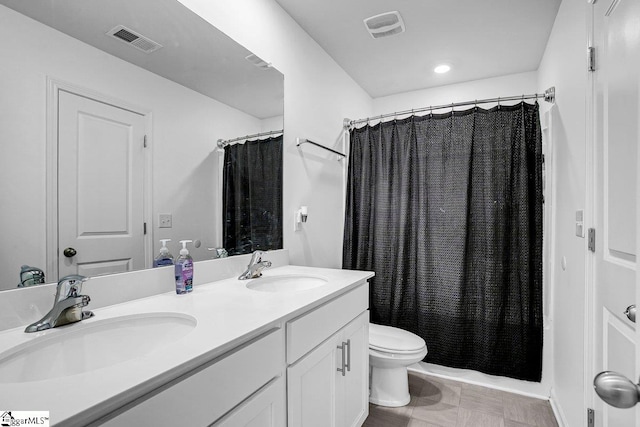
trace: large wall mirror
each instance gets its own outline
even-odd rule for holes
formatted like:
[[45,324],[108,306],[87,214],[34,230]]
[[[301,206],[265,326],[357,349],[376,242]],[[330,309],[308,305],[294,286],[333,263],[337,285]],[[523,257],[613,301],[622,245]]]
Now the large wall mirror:
[[[180,240],[200,240],[200,247],[189,250],[196,261],[215,257],[207,248],[223,246],[222,207],[224,152],[216,145],[219,139],[226,140],[283,129],[283,75],[175,0],[38,0],[0,0],[0,34],[5,41],[0,48],[3,65],[0,69],[0,136],[3,146],[0,180],[3,194],[0,254],[0,290],[15,289],[20,281],[21,266],[26,265],[43,269],[48,284],[71,272],[95,275],[150,267],[159,249],[159,239],[170,239],[169,248],[177,256]],[[83,258],[89,247],[103,250],[109,255],[98,261]],[[135,240],[134,250],[128,242]]]

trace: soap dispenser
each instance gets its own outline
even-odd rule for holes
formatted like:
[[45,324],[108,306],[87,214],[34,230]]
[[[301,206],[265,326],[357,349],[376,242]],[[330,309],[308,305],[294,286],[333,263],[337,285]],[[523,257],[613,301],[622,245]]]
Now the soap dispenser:
[[158,267],[172,265],[174,264],[174,259],[172,255],[166,245],[167,242],[171,241],[171,239],[160,239],[162,246],[158,255],[154,260],[153,267]]
[[179,242],[183,245],[180,251],[180,255],[175,262],[175,269],[176,291],[177,294],[183,294],[191,292],[193,287],[193,260],[188,251],[186,245],[192,242],[192,240],[183,240]]

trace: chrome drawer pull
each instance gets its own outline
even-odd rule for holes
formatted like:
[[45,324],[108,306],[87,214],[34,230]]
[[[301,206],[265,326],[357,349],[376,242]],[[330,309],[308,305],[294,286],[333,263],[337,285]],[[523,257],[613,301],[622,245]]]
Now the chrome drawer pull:
[[341,368],[337,368],[337,371],[341,372],[344,377],[346,374],[345,352],[346,343],[342,341],[342,345],[337,346],[337,348],[341,350]]
[[347,371],[351,372],[350,371],[351,363],[351,346],[350,339],[348,339],[346,344],[347,348],[347,360],[346,365]]

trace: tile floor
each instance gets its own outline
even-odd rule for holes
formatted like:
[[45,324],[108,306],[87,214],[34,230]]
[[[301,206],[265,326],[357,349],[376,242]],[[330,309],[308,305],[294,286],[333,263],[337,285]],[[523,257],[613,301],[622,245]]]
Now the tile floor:
[[488,388],[425,375],[421,373],[409,371],[409,385],[411,400],[407,406],[399,408],[388,408],[370,404],[370,413],[363,427],[558,427],[549,402]]

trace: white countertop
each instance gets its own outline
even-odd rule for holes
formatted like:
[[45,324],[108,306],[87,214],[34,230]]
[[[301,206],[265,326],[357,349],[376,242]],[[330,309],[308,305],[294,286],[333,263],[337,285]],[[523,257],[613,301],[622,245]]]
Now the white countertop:
[[[328,280],[328,284],[309,290],[282,293],[264,292],[246,289],[247,282],[232,278],[197,286],[191,294],[177,295],[173,292],[156,295],[94,310],[95,316],[80,323],[84,324],[133,314],[154,313],[179,313],[194,316],[198,325],[183,337],[144,356],[85,373],[40,381],[17,383],[7,383],[0,378],[0,410],[50,411],[51,425],[64,422],[64,425],[84,425],[120,407],[125,403],[140,396],[251,339],[347,291],[374,275],[369,272],[294,266],[284,266],[263,271],[264,276],[299,274],[321,276]],[[14,346],[64,331],[72,330],[78,323],[41,332],[28,334],[23,332],[26,325],[0,332],[0,355]]]

